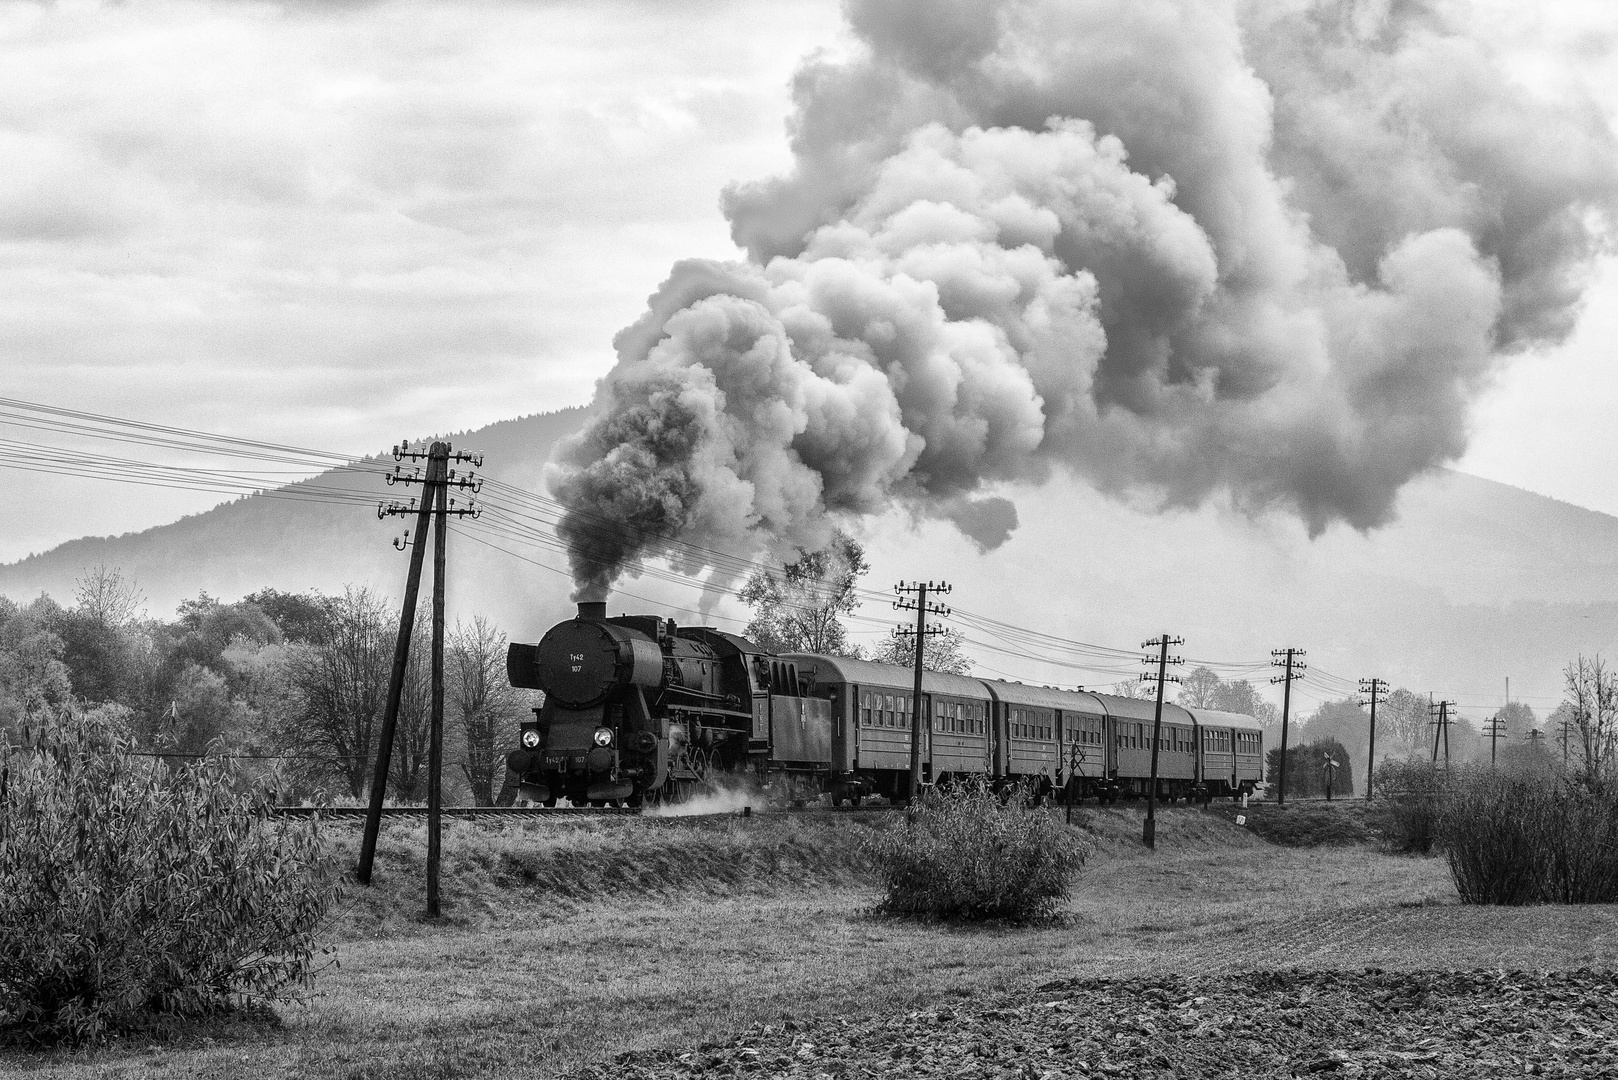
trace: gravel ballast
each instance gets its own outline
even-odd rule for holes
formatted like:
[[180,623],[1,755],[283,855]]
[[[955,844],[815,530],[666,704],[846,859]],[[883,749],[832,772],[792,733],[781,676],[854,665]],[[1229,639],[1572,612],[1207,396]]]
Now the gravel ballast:
[[831,1080],[858,1077],[1026,1078],[1040,1080],[1068,1077],[1378,1077],[1618,1076],[1618,982],[1612,972],[1385,972],[1372,969],[1361,972],[1268,972],[1201,978],[1166,977],[1136,980],[1075,979],[1050,982],[1021,995],[985,994],[895,1016],[821,1019],[755,1027],[732,1039],[695,1048],[632,1052],[579,1073],[580,1080],[657,1080],[692,1077],[760,1076]]

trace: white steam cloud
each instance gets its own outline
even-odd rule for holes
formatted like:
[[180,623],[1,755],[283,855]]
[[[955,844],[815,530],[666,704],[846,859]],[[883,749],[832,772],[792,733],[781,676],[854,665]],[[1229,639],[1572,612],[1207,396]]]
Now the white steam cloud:
[[853,62],[810,61],[797,76],[791,174],[727,190],[723,204],[748,263],[682,262],[615,344],[620,361],[599,387],[598,414],[550,467],[581,597],[598,597],[663,535],[730,553],[820,545],[838,521],[896,505],[952,521],[985,548],[1001,543],[1015,526],[1014,510],[984,489],[1066,469],[1107,491],[1188,506],[1223,491],[1246,510],[1290,509],[1317,532],[1337,519],[1362,529],[1386,522],[1401,484],[1463,452],[1468,405],[1506,353],[1566,337],[1618,191],[1618,153],[1607,125],[1591,103],[1543,100],[1511,82],[1488,51],[1424,3],[1196,0],[849,0],[846,14],[866,49]]

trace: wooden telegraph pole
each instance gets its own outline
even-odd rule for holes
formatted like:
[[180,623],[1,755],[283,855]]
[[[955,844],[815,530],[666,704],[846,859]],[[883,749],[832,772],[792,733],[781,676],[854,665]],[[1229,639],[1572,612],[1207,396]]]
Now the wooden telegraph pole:
[[1285,674],[1271,678],[1271,684],[1284,683],[1281,754],[1280,759],[1278,805],[1285,805],[1286,779],[1290,702],[1290,688],[1293,681],[1301,677],[1307,666],[1298,660],[1307,654],[1301,648],[1272,649],[1272,666],[1285,667]]
[[1430,702],[1430,713],[1436,709],[1436,715],[1433,721],[1435,725],[1435,733],[1432,757],[1432,762],[1435,766],[1438,760],[1439,746],[1441,736],[1446,769],[1450,761],[1448,733],[1450,724],[1449,707],[1456,705],[1454,701],[1444,700],[1434,703]]
[[[1146,672],[1141,675],[1141,681],[1157,683],[1151,758],[1147,813],[1143,828],[1143,845],[1155,851],[1155,811],[1158,782],[1159,750],[1161,739],[1161,725],[1164,690],[1167,683],[1179,683],[1179,678],[1165,674],[1168,663],[1180,664],[1184,661],[1179,657],[1170,658],[1167,651],[1169,647],[1184,644],[1184,638],[1172,637],[1165,633],[1159,637],[1143,643],[1142,649],[1158,648],[1156,673]],[[1154,659],[1149,654],[1141,659],[1143,663],[1152,664]]]
[[1359,683],[1360,693],[1369,698],[1368,702],[1362,700],[1362,704],[1370,704],[1369,744],[1366,783],[1366,801],[1371,801],[1373,796],[1372,787],[1372,777],[1375,767],[1375,738],[1377,705],[1380,697],[1385,696],[1388,684],[1378,678],[1361,679]]
[[402,473],[397,465],[387,479],[388,484],[423,484],[420,502],[378,504],[378,518],[416,513],[415,540],[395,541],[395,547],[410,546],[411,557],[385,712],[379,737],[357,875],[361,884],[370,885],[403,686],[407,670],[429,519],[433,525],[434,563],[431,658],[431,703],[428,776],[427,917],[436,918],[440,913],[438,881],[440,861],[444,676],[443,657],[445,626],[447,550],[447,520],[450,515],[476,517],[482,512],[470,505],[458,508],[448,494],[451,487],[476,493],[482,484],[473,473],[457,478],[449,465],[464,462],[481,467],[482,455],[453,451],[449,443],[438,441],[425,451],[411,450],[407,442],[392,449],[396,461],[427,461],[425,476],[418,466],[411,474]]
[[1487,722],[1487,733],[1491,746],[1491,771],[1496,770],[1497,760],[1497,747],[1499,739],[1507,734],[1506,721],[1504,710],[1493,715]]
[[[944,633],[944,628],[938,624],[928,627],[924,618],[929,614],[949,617],[949,607],[929,602],[927,593],[948,594],[951,590],[950,584],[929,582],[900,583],[894,587],[900,598],[894,602],[894,609],[917,612],[915,629],[900,627],[895,630],[895,636],[904,637],[913,634],[915,638],[913,695],[910,713],[911,724],[910,771],[908,790],[910,799],[914,800],[919,793],[921,778],[921,747],[923,724],[930,724],[930,718],[923,705],[924,640],[927,636]],[[915,599],[907,598],[914,593]]]

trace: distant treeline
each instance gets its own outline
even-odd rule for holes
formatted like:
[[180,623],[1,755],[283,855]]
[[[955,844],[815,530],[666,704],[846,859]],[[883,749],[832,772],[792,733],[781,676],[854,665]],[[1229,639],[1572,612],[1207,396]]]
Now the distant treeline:
[[[385,705],[400,609],[369,589],[351,588],[338,595],[260,590],[231,603],[200,593],[167,620],[145,616],[140,591],[118,571],[100,567],[81,577],[69,606],[45,595],[25,605],[0,597],[0,739],[17,745],[53,711],[70,706],[93,710],[128,733],[142,752],[181,760],[209,753],[234,755],[247,773],[264,778],[284,801],[358,799],[367,793],[371,760]],[[518,722],[537,701],[531,693],[511,689],[505,676],[506,636],[481,617],[450,627],[446,644],[446,800],[488,805],[501,797],[506,774],[502,755],[513,745]],[[406,801],[424,799],[428,746],[430,629],[425,619],[415,628],[389,782],[389,795]]]

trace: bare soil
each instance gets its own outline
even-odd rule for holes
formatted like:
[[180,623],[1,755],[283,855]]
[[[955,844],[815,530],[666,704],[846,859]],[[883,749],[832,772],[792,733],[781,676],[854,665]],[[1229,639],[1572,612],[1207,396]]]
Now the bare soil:
[[1610,972],[1522,972],[1394,973],[1370,972],[1261,972],[1221,977],[1053,981],[1018,994],[999,994],[889,1017],[762,1025],[722,1042],[693,1048],[621,1053],[612,1063],[585,1068],[578,1080],[684,1080],[695,1077],[760,1076],[789,1078],[948,1077],[957,1080],[1091,1076],[1162,1077],[1287,1077],[1400,1078],[1553,1076],[1610,1077],[1618,1074],[1618,984]]

